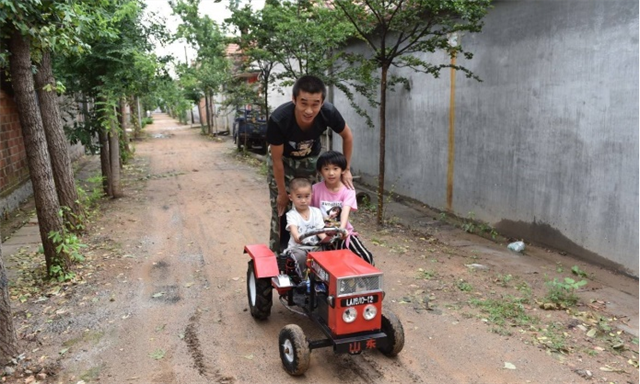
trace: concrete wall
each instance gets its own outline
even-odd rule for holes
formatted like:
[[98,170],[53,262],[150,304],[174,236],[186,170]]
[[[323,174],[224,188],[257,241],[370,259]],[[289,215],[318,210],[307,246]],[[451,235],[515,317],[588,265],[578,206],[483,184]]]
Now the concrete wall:
[[[457,60],[485,80],[480,83],[457,74],[455,90],[455,151],[452,211],[459,216],[467,217],[471,211],[475,218],[491,224],[504,234],[544,244],[638,276],[638,104],[638,2],[634,0],[522,1],[495,1],[481,34],[461,36],[462,46],[476,55],[471,61]],[[399,89],[388,95],[387,117],[386,188],[440,209],[446,209],[448,142],[451,82],[449,70],[442,71],[440,78],[396,69],[394,73],[409,77],[412,90]],[[368,128],[350,108],[343,94],[336,92],[336,101],[355,134],[353,169],[374,185],[378,172],[379,130]],[[449,58],[442,54],[425,55],[432,63],[449,62]]]

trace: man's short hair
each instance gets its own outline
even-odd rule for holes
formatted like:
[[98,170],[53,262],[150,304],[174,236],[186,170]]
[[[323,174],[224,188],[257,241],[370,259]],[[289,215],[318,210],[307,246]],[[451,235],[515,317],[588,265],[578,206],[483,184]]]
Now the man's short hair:
[[294,192],[293,191],[303,187],[311,187],[312,184],[310,180],[306,178],[302,177],[296,177],[289,182],[289,188],[290,192]]
[[346,170],[347,164],[347,160],[345,156],[341,153],[336,151],[326,151],[319,156],[316,163],[316,169],[319,173],[323,167],[329,165],[333,165],[339,167],[342,171]]
[[306,75],[299,78],[296,82],[293,87],[293,98],[296,99],[301,91],[307,92],[313,94],[318,93],[322,93],[322,99],[324,102],[326,95],[326,87],[323,81],[319,78],[315,76],[311,75]]

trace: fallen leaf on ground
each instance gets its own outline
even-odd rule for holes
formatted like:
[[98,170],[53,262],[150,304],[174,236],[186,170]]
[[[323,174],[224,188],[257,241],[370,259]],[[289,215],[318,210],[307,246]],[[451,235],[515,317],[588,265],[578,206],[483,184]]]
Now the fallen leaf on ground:
[[603,367],[598,368],[602,371],[609,372],[626,373],[623,369],[619,368],[610,367],[609,365],[606,365]]

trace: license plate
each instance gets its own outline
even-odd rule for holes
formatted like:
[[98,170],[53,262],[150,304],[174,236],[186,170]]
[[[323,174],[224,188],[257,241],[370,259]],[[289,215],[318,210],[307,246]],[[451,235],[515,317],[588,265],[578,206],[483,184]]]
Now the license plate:
[[371,304],[378,302],[378,295],[369,295],[367,296],[353,297],[349,298],[341,299],[340,303],[342,308],[347,307]]

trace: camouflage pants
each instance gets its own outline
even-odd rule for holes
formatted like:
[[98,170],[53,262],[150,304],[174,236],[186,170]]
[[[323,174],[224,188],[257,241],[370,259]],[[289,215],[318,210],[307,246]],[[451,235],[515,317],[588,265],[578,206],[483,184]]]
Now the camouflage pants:
[[[287,247],[288,236],[284,236],[285,238],[281,239],[281,232],[285,232],[285,214],[279,219],[277,209],[277,201],[278,191],[276,182],[273,173],[273,166],[270,150],[267,156],[267,167],[268,173],[267,177],[270,193],[270,201],[272,213],[270,227],[270,234],[269,247],[274,253],[278,254]],[[299,177],[305,177],[310,179],[313,184],[316,180],[316,166],[317,156],[313,156],[297,160],[283,157],[285,180],[285,185],[288,191],[288,183],[294,178]],[[286,209],[290,209],[290,204]]]

